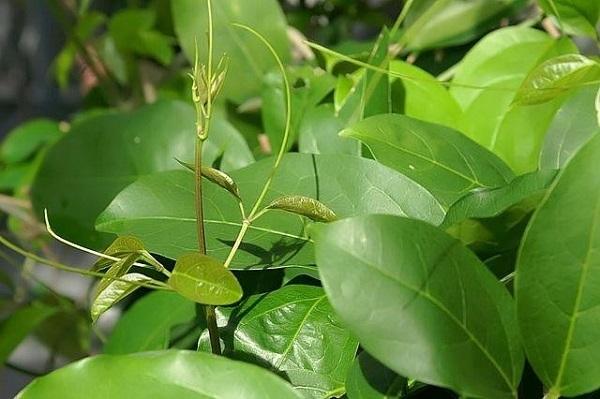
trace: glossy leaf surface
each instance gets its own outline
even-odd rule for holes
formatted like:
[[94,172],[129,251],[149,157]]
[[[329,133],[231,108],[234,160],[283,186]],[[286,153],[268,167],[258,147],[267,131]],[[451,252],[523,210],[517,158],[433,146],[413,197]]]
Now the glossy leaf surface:
[[346,129],[341,133],[343,136],[355,138],[366,144],[378,161],[402,173],[428,189],[446,208],[471,189],[479,187],[495,187],[503,185],[514,176],[512,172],[499,158],[455,130],[439,125],[429,123],[398,114],[380,115],[368,118]]
[[549,101],[569,91],[591,82],[597,82],[600,78],[600,63],[584,56],[577,54],[567,54],[546,61],[530,72],[517,93],[514,102],[519,105],[533,105]]
[[[345,391],[345,378],[354,358],[358,345],[356,338],[343,326],[331,307],[322,288],[318,287],[298,285],[289,285],[265,295],[256,295],[249,298],[240,306],[231,310],[226,326],[222,330],[221,337],[226,343],[224,349],[234,357],[244,359],[252,358],[259,364],[264,364],[287,379],[307,398],[323,398],[340,397]],[[205,333],[199,342],[202,350],[211,350]]]
[[[519,340],[512,299],[507,291],[475,256],[455,239],[424,222],[384,215],[371,215],[347,219],[321,226],[315,232],[317,263],[325,291],[334,309],[346,324],[358,337],[362,347],[389,368],[402,375],[435,385],[449,387],[466,397],[514,398],[521,376],[524,360]],[[375,287],[368,290],[363,287]]]
[[[270,190],[265,200],[267,204],[282,194],[307,196],[319,200],[341,217],[371,213],[383,213],[405,215],[439,225],[444,217],[443,209],[430,193],[411,180],[371,160],[341,155],[328,155],[289,154],[284,157]],[[174,259],[186,252],[194,251],[197,247],[193,187],[193,177],[188,171],[176,171],[143,178],[120,193],[99,219],[97,225],[100,230],[133,235],[141,239],[148,250]],[[301,217],[281,212],[269,212],[252,224],[230,268],[235,269],[263,268],[267,266],[278,267],[289,265],[309,266],[314,264],[313,248],[304,232],[306,223]],[[205,220],[208,254],[224,262],[241,226],[241,217],[237,203],[227,192],[213,185],[205,185]],[[273,159],[258,162],[246,168],[230,173],[238,185],[245,204],[252,204],[270,172]]]
[[600,137],[596,136],[575,155],[558,178],[556,183],[531,220],[522,242],[518,260],[515,287],[519,322],[528,358],[539,377],[554,395],[575,396],[597,389],[600,385],[600,368],[595,360],[600,356],[600,299],[597,294],[597,287],[600,280],[599,257],[600,237],[598,233],[600,225],[600,174],[597,167],[600,160]]
[[273,374],[258,367],[203,353],[170,350],[126,355],[102,355],[82,360],[35,380],[16,397],[20,399],[40,399],[61,397],[67,399],[84,397],[91,399],[126,397],[132,399],[152,398],[161,399],[173,398],[192,399],[256,399],[301,398],[286,382]]

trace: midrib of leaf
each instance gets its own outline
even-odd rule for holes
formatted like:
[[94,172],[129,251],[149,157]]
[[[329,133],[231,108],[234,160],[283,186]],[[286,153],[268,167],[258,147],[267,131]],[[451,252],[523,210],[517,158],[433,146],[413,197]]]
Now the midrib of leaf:
[[579,315],[582,297],[588,271],[589,271],[590,261],[590,257],[592,253],[592,244],[596,234],[598,219],[600,212],[600,200],[597,200],[594,209],[594,215],[592,221],[586,254],[585,258],[582,265],[582,271],[578,283],[578,287],[573,310],[572,316],[570,319],[567,334],[559,368],[555,382],[550,390],[552,391],[560,392],[560,389],[572,341],[576,322]]
[[[164,220],[179,221],[189,223],[194,223],[196,222],[195,218],[163,216],[144,216],[127,219],[120,219],[120,223],[126,223],[135,220]],[[313,242],[310,238],[298,236],[293,234],[258,226],[250,225],[249,230],[255,230],[285,237],[292,238],[308,242]],[[209,224],[220,224],[241,227],[241,223],[222,220],[206,219],[203,221]],[[100,229],[101,229],[116,223],[116,219],[96,225]]]
[[179,271],[177,272],[173,272],[173,273],[172,277],[183,276],[184,276],[188,278],[193,281],[198,282],[198,285],[195,286],[195,290],[197,290],[201,284],[204,284],[233,294],[237,296],[238,292],[234,291],[223,285],[219,285],[207,280],[201,279],[184,272]]
[[418,295],[428,300],[437,307],[451,319],[456,325],[460,327],[467,336],[477,347],[494,367],[507,385],[511,392],[514,398],[518,397],[517,396],[511,381],[507,375],[494,358],[483,345],[458,318],[457,318],[440,302],[435,298],[417,287],[413,287],[410,285],[405,283],[394,276],[379,268],[374,264],[355,253],[351,252],[337,244],[335,244],[337,248],[349,254],[370,268],[374,270],[383,276],[388,278]]

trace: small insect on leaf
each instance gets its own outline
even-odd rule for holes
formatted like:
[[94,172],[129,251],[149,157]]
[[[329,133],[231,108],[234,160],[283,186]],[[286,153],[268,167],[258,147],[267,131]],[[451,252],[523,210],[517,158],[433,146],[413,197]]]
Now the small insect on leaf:
[[[201,166],[201,175],[211,182],[218,185],[223,188],[229,192],[239,200],[241,201],[241,198],[238,186],[231,177],[227,174],[217,169],[205,166]],[[176,160],[179,164],[192,172],[195,170],[194,165],[177,159]]]
[[324,204],[317,200],[309,197],[296,195],[294,196],[285,196],[277,199],[267,206],[267,209],[276,209],[305,216],[314,221],[321,222],[331,222],[336,220],[337,218],[336,214]]
[[243,292],[241,287],[234,274],[230,271],[219,261],[209,256],[198,253],[189,253],[181,257],[177,260],[171,276],[167,283],[181,295],[198,303],[212,305],[225,305],[234,303],[241,299]]

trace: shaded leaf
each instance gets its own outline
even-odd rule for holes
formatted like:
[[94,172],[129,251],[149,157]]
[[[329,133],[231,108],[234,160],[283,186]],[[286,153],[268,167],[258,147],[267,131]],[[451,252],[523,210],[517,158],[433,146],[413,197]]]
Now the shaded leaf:
[[304,153],[325,154],[341,154],[360,155],[360,143],[342,138],[338,134],[346,125],[345,121],[335,113],[334,106],[328,103],[320,105],[309,110],[305,114],[299,128],[298,148],[300,152]]
[[349,399],[386,399],[403,398],[408,390],[408,382],[406,378],[399,375],[380,363],[365,351],[362,351],[356,358],[346,378],[346,384],[347,394]]
[[362,347],[385,365],[399,374],[431,384],[449,387],[466,397],[515,398],[524,362],[511,296],[479,260],[456,240],[427,223],[389,215],[369,215],[318,226],[314,235],[317,263],[325,291],[334,309],[351,331],[357,335]]
[[44,376],[36,379],[16,397],[20,399],[60,397],[66,399],[85,397],[89,399],[103,399],[111,397],[170,399],[175,397],[185,399],[199,399],[203,398],[228,399],[301,398],[286,382],[274,375],[258,367],[203,353],[170,350],[124,355],[101,355],[82,360]]
[[[302,285],[289,285],[264,295],[256,295],[249,298],[239,307],[225,310],[229,313],[227,325],[222,331],[221,338],[226,342],[232,342],[232,347],[225,348],[234,357],[252,361],[262,364],[285,377],[305,398],[323,398],[340,397],[345,391],[344,383],[347,371],[351,365],[359,343],[347,329],[343,327],[329,304],[322,288]],[[211,350],[207,334],[203,334],[200,341],[201,350]]]
[[6,319],[0,323],[0,362],[3,363],[7,360],[14,349],[18,346],[20,342],[45,320],[56,312],[56,308],[44,304],[39,302],[34,302],[32,305],[26,306],[15,311]]
[[196,314],[194,303],[174,292],[155,291],[148,294],[134,303],[132,307],[128,309],[118,321],[104,346],[103,353],[114,354],[121,354],[147,351],[152,350],[167,349],[171,335],[171,329],[176,326],[193,320]]
[[177,292],[187,298],[199,303],[213,305],[224,305],[236,302],[242,297],[242,289],[233,273],[226,268],[222,263],[211,257],[197,253],[191,253],[178,258],[168,282]]
[[549,101],[573,89],[587,83],[600,80],[600,63],[578,54],[568,54],[549,59],[531,71],[519,89],[513,103],[520,105],[533,105]]
[[565,29],[567,33],[578,35],[584,35],[597,38],[597,26],[600,21],[600,5],[597,1],[581,0],[538,0],[539,4],[545,12],[556,17],[561,22],[559,22]]
[[550,391],[550,396],[574,396],[593,391],[600,386],[600,370],[595,359],[600,356],[600,299],[597,294],[597,285],[600,278],[599,237],[597,233],[600,223],[600,175],[597,167],[600,160],[600,136],[595,136],[572,158],[531,220],[522,242],[517,264],[515,287],[519,324],[528,358],[538,376]]
[[314,221],[323,222],[330,222],[336,220],[336,216],[334,212],[325,205],[319,201],[309,197],[301,196],[286,196],[278,198],[271,202],[266,208],[280,210],[304,216]]
[[514,176],[509,168],[496,156],[455,130],[439,125],[429,123],[398,114],[372,116],[340,132],[342,136],[355,138],[366,144],[378,161],[402,173],[428,189],[446,208],[470,190],[479,187],[498,187],[508,182]]
[[0,149],[0,157],[3,162],[10,164],[26,161],[30,157],[43,146],[55,141],[62,135],[57,122],[46,119],[35,119],[19,125],[18,127],[9,132],[2,142]]

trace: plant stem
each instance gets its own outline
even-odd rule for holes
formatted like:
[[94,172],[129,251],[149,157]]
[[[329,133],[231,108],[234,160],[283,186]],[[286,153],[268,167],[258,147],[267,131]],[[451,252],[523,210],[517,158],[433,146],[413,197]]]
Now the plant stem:
[[212,353],[217,355],[221,355],[221,349],[220,340],[217,322],[216,317],[215,306],[210,305],[206,305],[205,308],[207,328],[209,332],[209,337],[211,345],[211,349]]
[[414,0],[407,0],[404,4],[400,14],[399,15],[395,22],[390,31],[390,36],[392,39],[395,35],[408,14],[408,12],[410,9]]
[[198,246],[199,251],[203,254],[206,254],[206,247],[204,225],[202,190],[202,176],[201,172],[202,154],[203,141],[200,137],[196,137],[195,154],[195,203]]

